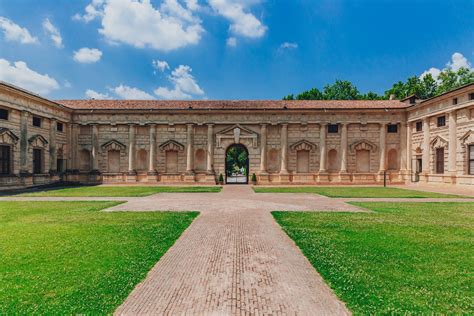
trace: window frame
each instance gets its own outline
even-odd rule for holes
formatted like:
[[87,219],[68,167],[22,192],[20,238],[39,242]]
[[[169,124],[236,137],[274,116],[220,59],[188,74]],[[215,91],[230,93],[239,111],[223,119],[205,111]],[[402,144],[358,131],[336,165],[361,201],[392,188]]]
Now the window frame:
[[442,127],[446,126],[446,116],[444,115],[440,116],[438,116],[437,119],[437,127]]
[[471,157],[471,150],[474,152],[474,144],[471,144],[467,146],[467,151],[468,157],[467,161],[468,165],[468,175],[474,175],[474,168],[471,168],[471,163],[474,163],[474,153],[473,153]]
[[[398,124],[387,124],[387,133],[397,134],[398,132]],[[392,131],[391,129],[392,127]]]
[[[12,156],[13,152],[12,150],[12,146],[5,144],[0,144],[0,152],[2,152],[2,155],[0,155],[0,175],[4,176],[11,175],[12,173]],[[3,154],[3,150],[7,151],[7,155],[5,157]]]
[[416,132],[420,132],[423,131],[423,122],[421,121],[417,121],[415,124],[415,126]]
[[[42,118],[38,116],[33,116],[32,119],[32,126],[39,128],[43,127],[42,126]],[[34,123],[37,122],[38,124]]]
[[[0,108],[0,120],[4,120],[7,121],[9,120],[9,116],[10,116],[9,110],[8,110],[4,108]],[[5,113],[6,115],[4,118],[1,113]]]
[[[328,124],[327,127],[327,133],[330,134],[338,134],[339,132],[339,124]],[[335,132],[334,130],[335,127]]]
[[[44,157],[43,156],[43,149],[39,148],[33,148],[33,170],[33,174],[42,174],[43,172],[43,161]],[[36,154],[38,151],[39,153],[38,157],[37,156]],[[39,162],[38,164],[38,159],[36,159],[39,158]]]
[[452,105],[457,105],[458,103],[458,98],[456,97],[452,99]]
[[[445,167],[444,169],[445,159],[444,160],[445,153],[445,148],[443,147],[439,147],[441,148],[436,148],[435,153],[435,173],[438,174],[444,174],[445,172]],[[442,155],[439,154],[442,152]],[[442,157],[441,158],[441,159],[438,158]]]
[[56,122],[56,131],[59,132],[64,132],[64,124],[61,122]]
[[469,101],[474,100],[474,93],[469,93],[468,97]]

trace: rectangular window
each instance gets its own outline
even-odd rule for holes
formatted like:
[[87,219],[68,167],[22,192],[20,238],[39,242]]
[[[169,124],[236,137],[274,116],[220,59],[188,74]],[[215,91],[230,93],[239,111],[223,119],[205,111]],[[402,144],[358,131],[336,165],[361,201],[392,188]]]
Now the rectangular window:
[[470,93],[469,96],[469,100],[474,100],[474,93]]
[[474,145],[470,145],[468,149],[469,149],[468,156],[469,169],[468,171],[470,175],[474,175]]
[[437,125],[438,127],[442,127],[446,125],[446,118],[445,116],[441,116],[437,118]]
[[452,101],[453,106],[454,105],[458,104],[458,98],[453,98]]
[[387,127],[387,132],[390,133],[397,133],[398,131],[398,125],[396,124],[388,124]]
[[64,129],[63,124],[64,123],[59,122],[57,122],[57,131],[62,132],[63,132],[63,127]]
[[8,120],[8,116],[9,116],[8,110],[4,109],[0,109],[0,119],[4,120]]
[[437,148],[436,151],[436,173],[439,174],[444,174],[444,147],[442,148]]
[[0,174],[5,175],[7,175],[11,173],[10,167],[11,165],[11,147],[6,145],[1,145],[0,148]]
[[417,123],[416,121],[416,131],[418,132],[422,131],[423,127],[422,129],[423,126],[422,121],[418,121]]
[[65,161],[64,159],[58,158],[57,161],[57,171],[61,173],[63,173],[65,170]]
[[42,150],[40,149],[33,149],[33,172],[34,174],[38,174],[42,173]]
[[39,117],[33,116],[32,121],[33,126],[37,127],[41,127],[41,118]]
[[328,133],[338,133],[338,124],[329,124],[328,127]]

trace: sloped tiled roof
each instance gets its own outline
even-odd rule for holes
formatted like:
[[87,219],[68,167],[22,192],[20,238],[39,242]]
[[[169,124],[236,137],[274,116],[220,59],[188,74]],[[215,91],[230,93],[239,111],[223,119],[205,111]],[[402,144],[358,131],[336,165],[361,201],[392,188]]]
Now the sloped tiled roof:
[[92,100],[56,100],[56,102],[72,109],[81,110],[166,110],[185,110],[189,109],[202,110],[269,110],[284,109],[297,110],[326,109],[403,109],[410,106],[397,100],[296,100],[292,101],[280,100],[263,100],[241,101],[216,100],[194,101],[175,101],[153,100]]

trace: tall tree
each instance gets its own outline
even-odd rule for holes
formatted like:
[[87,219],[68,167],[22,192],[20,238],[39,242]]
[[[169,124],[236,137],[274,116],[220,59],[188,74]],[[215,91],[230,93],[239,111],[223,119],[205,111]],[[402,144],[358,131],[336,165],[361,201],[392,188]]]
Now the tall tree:
[[360,95],[358,90],[350,81],[336,80],[334,84],[325,86],[323,92],[323,98],[327,100],[358,100]]

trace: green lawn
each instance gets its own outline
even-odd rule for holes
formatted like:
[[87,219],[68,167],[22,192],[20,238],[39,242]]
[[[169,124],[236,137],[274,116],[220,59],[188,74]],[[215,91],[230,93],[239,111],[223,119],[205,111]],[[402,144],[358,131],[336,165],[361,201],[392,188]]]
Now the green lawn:
[[319,213],[273,212],[275,219],[295,242],[313,265],[335,292],[355,314],[471,314],[474,308],[474,203],[353,203],[375,211],[375,213]]
[[462,196],[456,195],[445,194],[403,189],[399,188],[385,187],[339,187],[335,186],[331,187],[309,186],[305,187],[254,187],[254,191],[257,193],[312,193],[335,198],[459,198]]
[[197,216],[195,212],[184,213],[160,212],[97,212],[102,209],[117,204],[112,202],[0,202],[0,315],[63,314],[110,314],[121,304],[136,284],[143,280],[147,273]]
[[158,193],[186,193],[219,192],[223,188],[219,186],[84,186],[82,187],[77,187],[61,188],[36,192],[20,194],[20,196],[33,197],[138,197],[147,196]]

